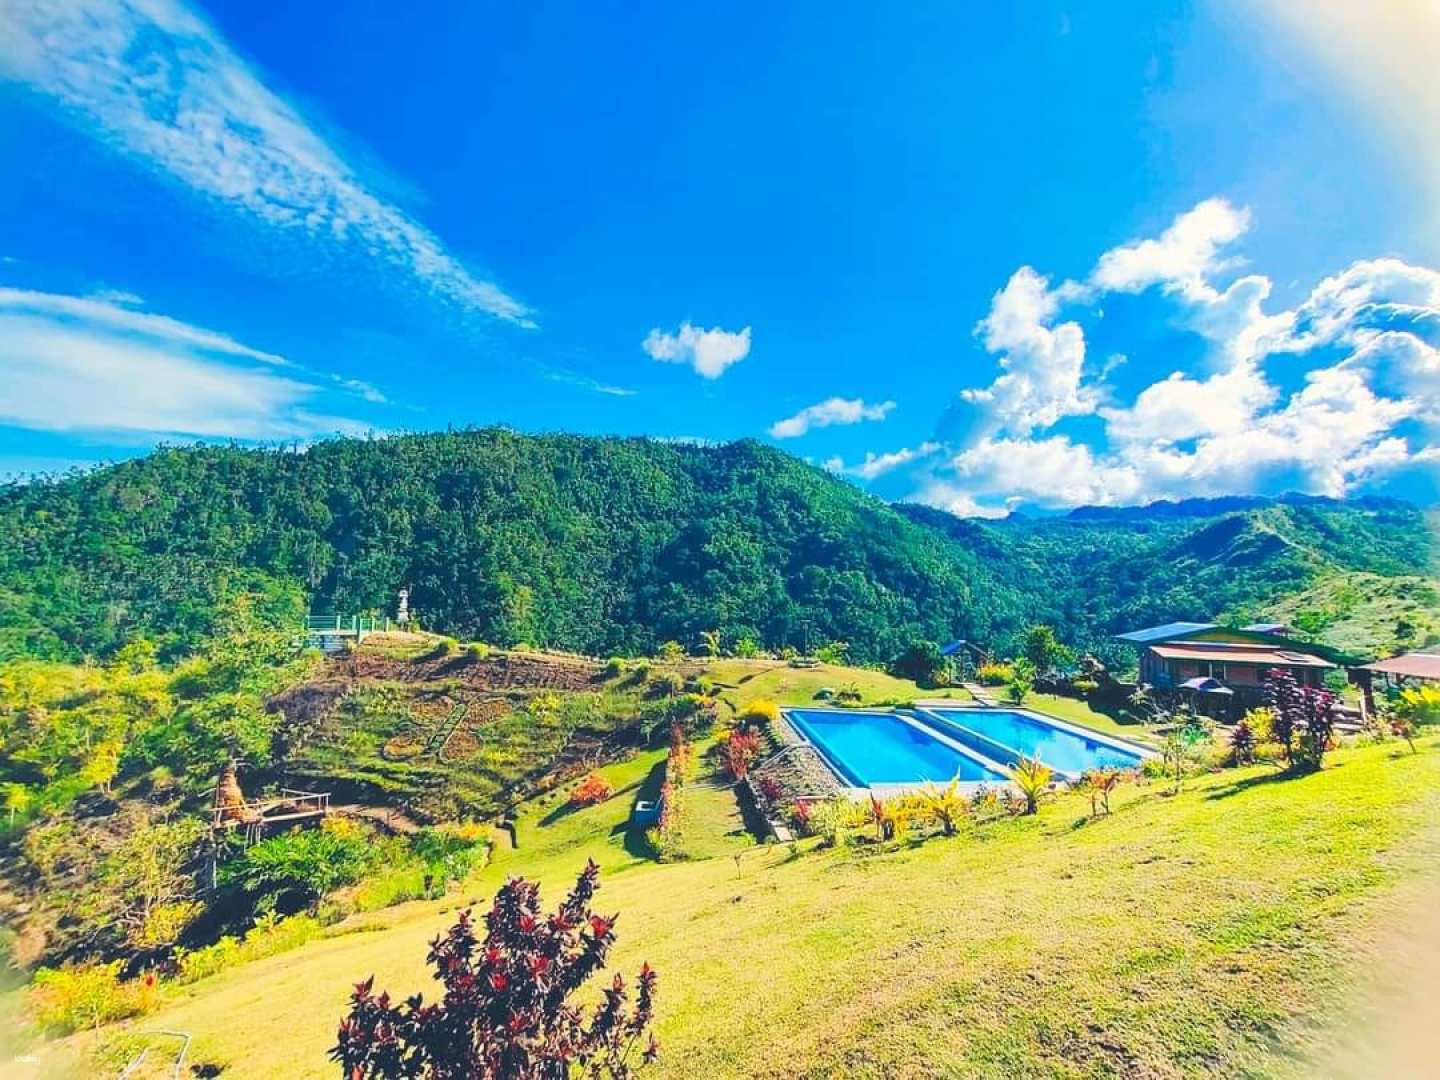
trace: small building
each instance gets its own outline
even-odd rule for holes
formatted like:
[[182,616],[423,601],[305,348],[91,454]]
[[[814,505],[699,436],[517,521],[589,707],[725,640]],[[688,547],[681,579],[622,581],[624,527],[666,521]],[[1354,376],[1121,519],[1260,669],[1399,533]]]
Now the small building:
[[1278,631],[1285,629],[1273,623],[1234,629],[1213,623],[1176,622],[1117,635],[1117,639],[1139,649],[1139,680],[1160,690],[1175,691],[1204,685],[1206,691],[1227,690],[1240,707],[1260,702],[1267,673],[1275,668],[1289,671],[1301,686],[1322,687],[1326,673],[1337,668],[1327,649],[1290,640]]
[[951,660],[960,674],[967,677],[971,676],[979,666],[992,660],[990,652],[976,643],[959,638],[942,646],[939,651],[940,655]]
[[1424,683],[1440,684],[1440,653],[1412,652],[1357,667],[1355,671],[1359,674],[1362,685],[1368,692],[1376,675],[1380,676],[1389,688],[1399,689],[1409,685]]

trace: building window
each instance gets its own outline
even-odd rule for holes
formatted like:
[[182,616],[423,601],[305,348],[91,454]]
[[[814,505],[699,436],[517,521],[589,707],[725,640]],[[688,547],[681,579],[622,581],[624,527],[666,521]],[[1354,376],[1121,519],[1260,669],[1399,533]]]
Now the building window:
[[1226,665],[1224,662],[1212,661],[1200,661],[1199,666],[1200,674],[1203,676],[1213,678],[1223,682],[1226,680]]

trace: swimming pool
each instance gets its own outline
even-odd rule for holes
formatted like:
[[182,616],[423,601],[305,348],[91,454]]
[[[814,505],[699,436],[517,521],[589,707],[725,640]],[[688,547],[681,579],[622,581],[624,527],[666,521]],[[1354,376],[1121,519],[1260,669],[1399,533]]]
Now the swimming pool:
[[1136,769],[1143,763],[1146,752],[1112,739],[1033,712],[992,709],[928,707],[917,710],[922,719],[927,719],[939,730],[980,754],[1007,765],[1012,764],[1022,755],[1038,759],[1058,772],[1073,777],[1092,769],[1103,768]]
[[783,713],[802,736],[810,741],[841,777],[855,787],[932,782],[944,783],[956,778],[965,783],[1006,783],[1009,777],[991,762],[956,739],[909,718],[890,712],[859,710],[786,709]]

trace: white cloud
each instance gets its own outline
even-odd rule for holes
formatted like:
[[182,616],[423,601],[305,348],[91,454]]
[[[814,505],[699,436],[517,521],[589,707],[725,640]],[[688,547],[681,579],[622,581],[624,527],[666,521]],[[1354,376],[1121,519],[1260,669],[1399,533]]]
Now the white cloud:
[[850,425],[865,421],[882,421],[895,408],[895,402],[887,401],[875,404],[868,404],[862,399],[846,399],[838,397],[833,397],[807,407],[790,417],[776,422],[769,429],[769,434],[776,440],[803,436],[813,429],[839,425]]
[[700,375],[708,379],[717,379],[731,366],[747,357],[751,346],[751,328],[747,326],[737,333],[717,328],[703,330],[685,321],[673,335],[653,327],[641,345],[644,350],[653,360],[670,363],[689,364]]
[[933,455],[941,449],[941,444],[933,441],[927,441],[914,448],[902,448],[896,451],[878,454],[867,451],[862,461],[852,466],[846,466],[841,458],[835,457],[826,461],[825,467],[835,472],[851,475],[867,480],[873,480],[900,467]]
[[1075,321],[1050,326],[1063,300],[1073,291],[1067,286],[1051,291],[1048,280],[1029,267],[1021,267],[993,298],[990,313],[976,327],[988,352],[1000,354],[998,362],[1003,371],[988,388],[963,390],[961,398],[981,408],[989,421],[973,434],[978,438],[1001,430],[1020,435],[1052,425],[1065,416],[1086,414],[1095,410],[1095,397],[1080,385],[1086,349],[1082,328]]
[[359,177],[289,104],[270,91],[210,25],[177,0],[152,0],[132,5],[113,0],[60,0],[33,4],[25,1],[0,7],[0,76],[22,82],[59,101],[68,112],[92,126],[106,143],[153,166],[203,195],[275,227],[302,231],[321,243],[346,247],[400,267],[442,298],[528,326],[528,310],[494,284],[474,278],[427,228],[369,191]]
[[[988,349],[1001,351],[1003,372],[989,388],[963,392],[983,413],[959,453],[921,478],[921,500],[989,514],[1001,499],[1016,497],[1050,506],[1127,503],[1169,497],[1297,490],[1340,496],[1390,472],[1430,468],[1440,457],[1435,441],[1440,437],[1440,273],[1391,259],[1364,261],[1322,281],[1296,309],[1266,313],[1272,283],[1260,273],[1240,277],[1221,290],[1210,278],[1233,265],[1222,253],[1249,226],[1249,212],[1210,199],[1177,219],[1158,239],[1137,241],[1103,254],[1086,285],[1051,288],[1044,277],[1024,266],[999,295],[982,327]],[[1053,324],[1062,303],[1096,305],[1111,291],[1140,292],[1154,285],[1161,318],[1196,332],[1213,346],[1200,371],[1174,370],[1120,402],[1104,383],[1113,366],[1108,363],[1094,384],[1085,382],[1079,326],[1067,353]],[[1046,434],[1063,417],[1082,413],[1104,396],[1102,437],[1078,441],[1070,434]],[[1301,387],[1286,393],[1273,378],[1308,362]],[[1128,352],[1127,374],[1151,359]]]
[[1157,238],[1141,240],[1116,247],[1101,256],[1091,276],[1091,285],[1103,291],[1135,292],[1156,284],[1179,286],[1201,279],[1219,267],[1218,251],[1236,240],[1249,228],[1251,218],[1248,209],[1238,209],[1223,199],[1212,197],[1181,215]]
[[[101,432],[151,436],[192,436],[258,440],[311,437],[332,432],[360,433],[366,427],[350,419],[321,413],[314,405],[326,388],[282,357],[246,346],[225,335],[160,316],[147,315],[92,300],[0,289],[0,422],[32,429],[66,432]],[[365,396],[359,381],[334,380]]]

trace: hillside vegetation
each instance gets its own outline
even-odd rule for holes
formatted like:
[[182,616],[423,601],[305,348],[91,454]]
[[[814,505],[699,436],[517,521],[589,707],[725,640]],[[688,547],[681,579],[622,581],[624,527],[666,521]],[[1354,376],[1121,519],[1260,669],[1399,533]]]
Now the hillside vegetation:
[[[628,851],[625,826],[631,801],[657,754],[605,769],[617,795],[597,806],[558,818],[543,799],[521,808],[519,850],[505,851],[468,888],[486,897],[512,872],[538,878],[552,904],[588,857],[603,865],[600,908],[620,913],[615,969],[630,972],[646,959],[660,972],[660,1076],[1050,1076],[1311,1075],[1337,1035],[1366,1027],[1374,1017],[1354,989],[1388,937],[1396,888],[1434,865],[1440,756],[1433,736],[1414,755],[1391,744],[1338,752],[1324,772],[1285,780],[1265,766],[1203,776],[1174,797],[1147,786],[1122,788],[1113,815],[1087,820],[1082,796],[1068,796],[1036,816],[1002,820],[955,837],[875,848],[751,847],[732,837],[701,861],[657,866]],[[370,975],[394,993],[429,990],[425,945],[452,917],[452,901],[411,905],[376,917],[374,932],[343,935],[197,983],[145,1025],[195,1034],[195,1060],[222,1066],[225,1077],[332,1076],[325,1057],[352,983]],[[55,1070],[65,1049],[51,1046],[40,1060]]]
[[[522,644],[600,654],[650,655],[671,638],[694,650],[704,631],[717,631],[729,646],[813,649],[829,641],[847,641],[852,660],[885,663],[912,640],[975,639],[1007,652],[1031,623],[1050,622],[1067,642],[1124,662],[1109,637],[1117,631],[1174,619],[1267,618],[1282,610],[1287,597],[1344,574],[1363,598],[1346,609],[1364,628],[1339,635],[1375,651],[1426,643],[1434,624],[1411,616],[1432,594],[1391,590],[1387,579],[1433,581],[1437,572],[1436,528],[1418,509],[1394,501],[1226,500],[1075,513],[1064,518],[977,523],[916,506],[890,506],[817,468],[753,441],[708,448],[636,439],[525,435],[490,429],[320,443],[301,452],[212,447],[172,449],[92,473],[7,488],[0,495],[0,656],[105,657],[137,633],[158,641],[163,656],[183,654],[211,631],[226,596],[248,591],[274,619],[295,619],[306,610],[390,610],[402,584],[427,628],[505,646]],[[1370,595],[1391,597],[1368,622]]]

